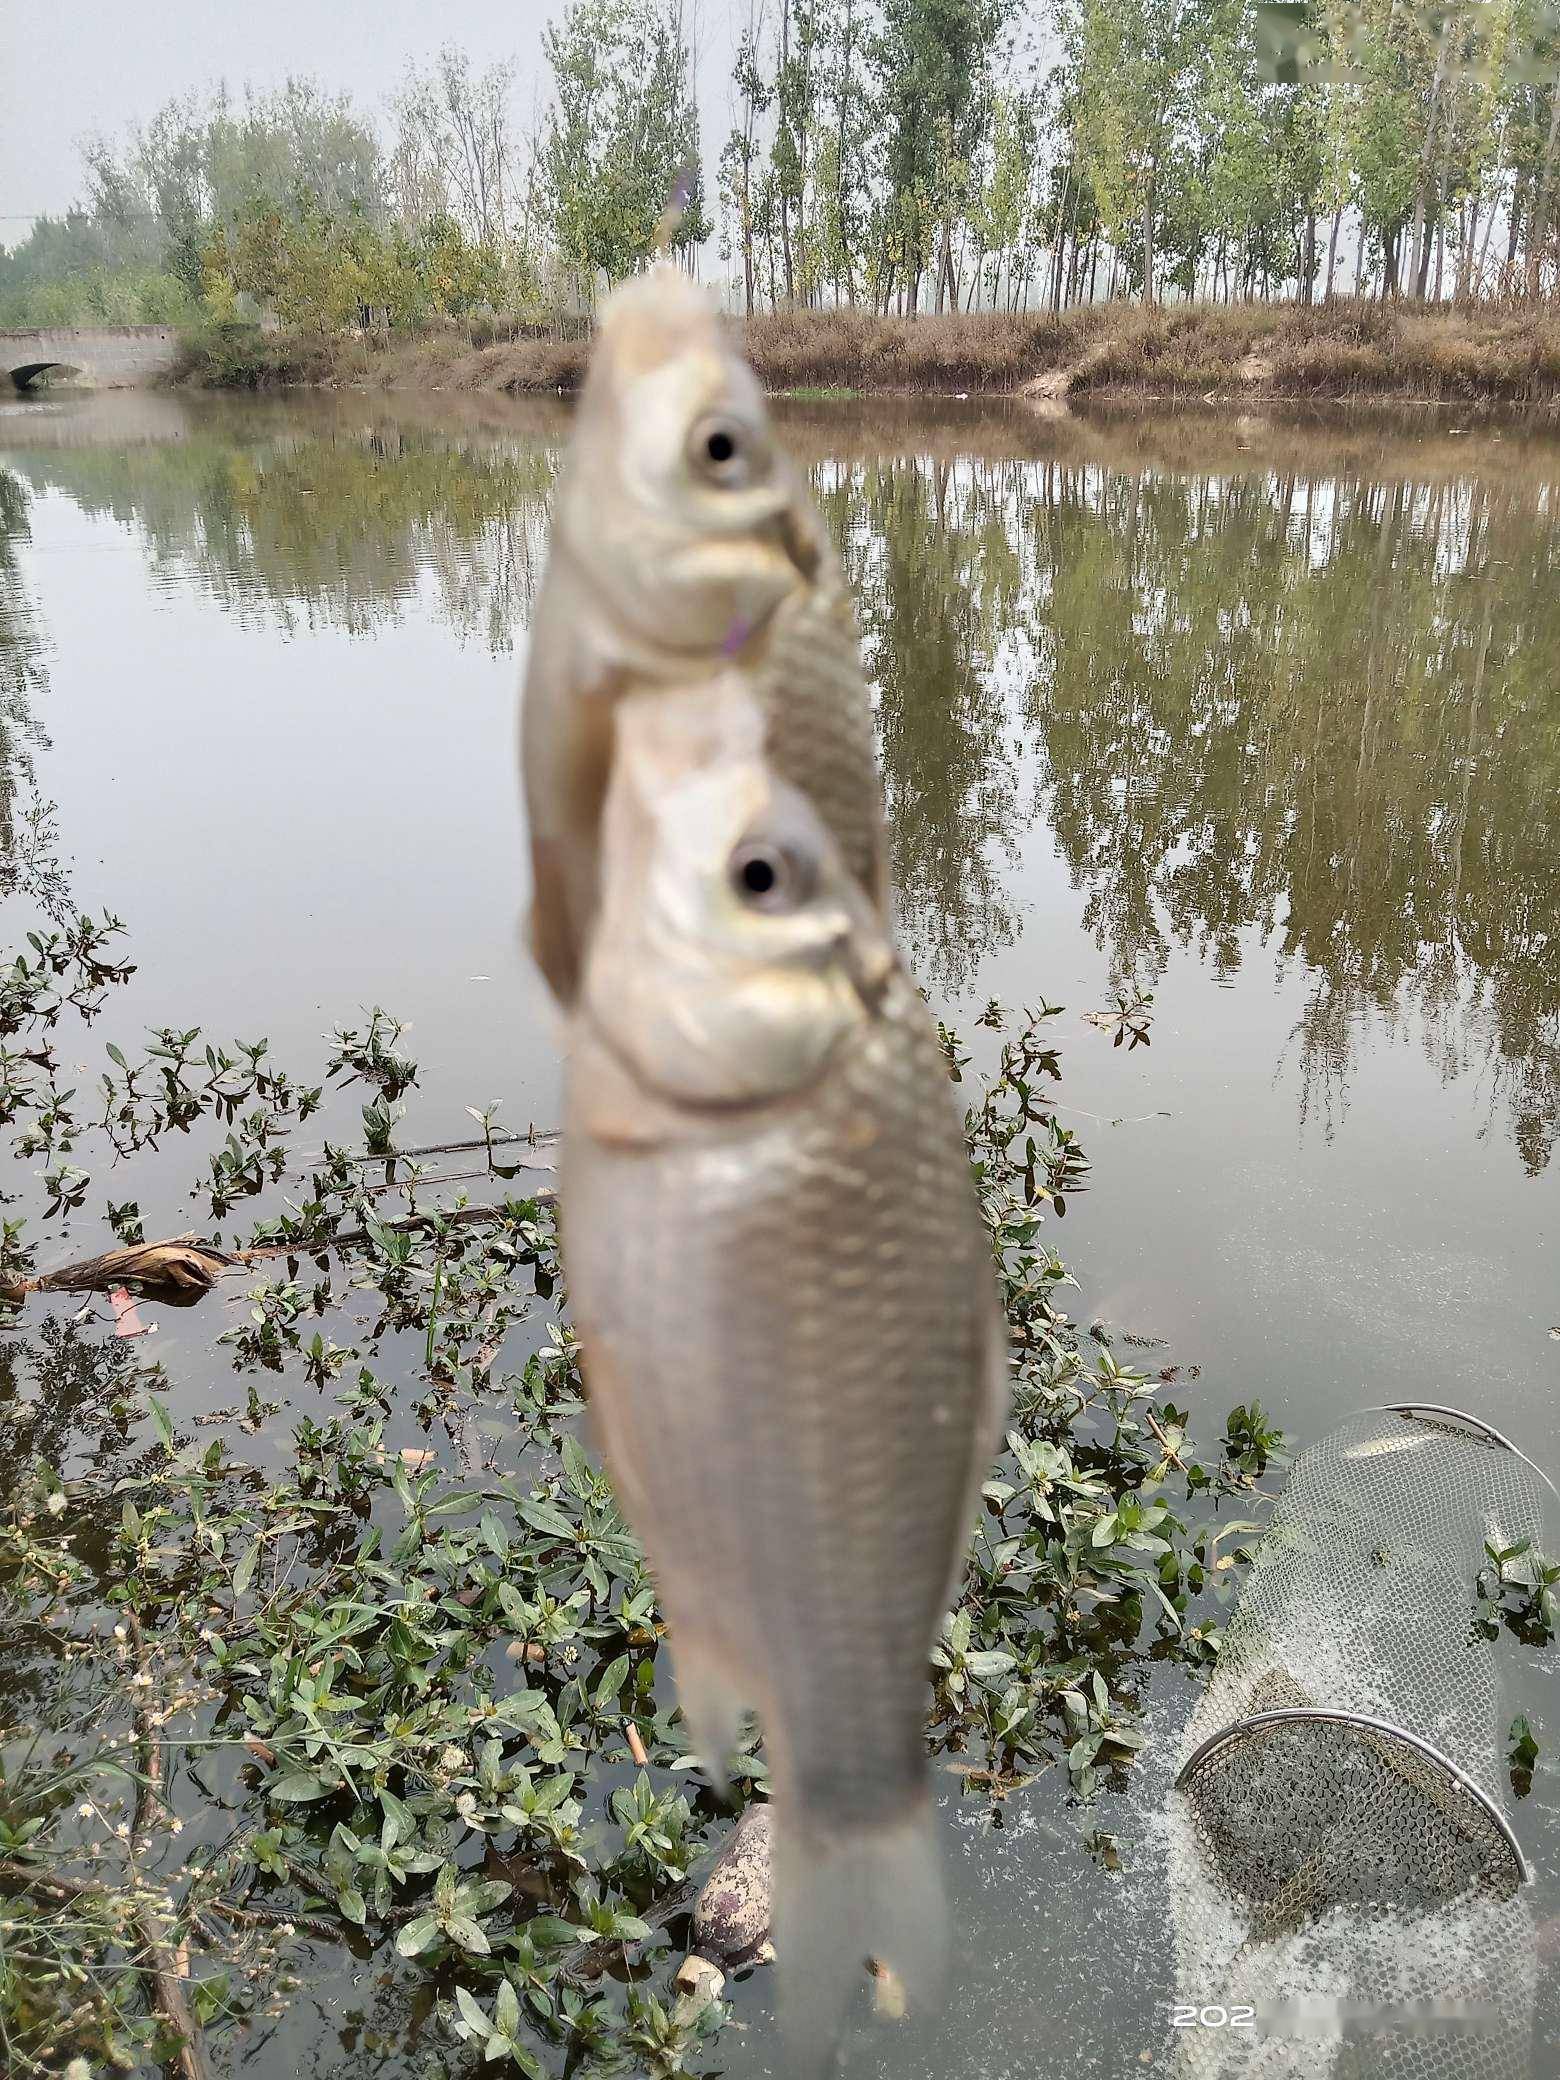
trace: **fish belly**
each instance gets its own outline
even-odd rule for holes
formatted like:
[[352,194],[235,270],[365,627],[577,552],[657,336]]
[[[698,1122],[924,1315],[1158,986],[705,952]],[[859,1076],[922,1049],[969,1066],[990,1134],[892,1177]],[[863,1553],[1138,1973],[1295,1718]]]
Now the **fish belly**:
[[808,1097],[756,1131],[716,1131],[639,1150],[605,1147],[580,1131],[567,1137],[562,1190],[565,1259],[594,1418],[626,1512],[645,1545],[663,1597],[680,1684],[690,1669],[699,1713],[727,1733],[721,1700],[758,1708],[775,1785],[781,1947],[808,1958],[808,1982],[848,1995],[828,1951],[870,1948],[923,1985],[934,1973],[938,1896],[924,1739],[930,1646],[973,1524],[976,1492],[996,1442],[1005,1396],[1005,1355],[990,1258],[945,1072],[920,1004],[903,977],[904,1009]]

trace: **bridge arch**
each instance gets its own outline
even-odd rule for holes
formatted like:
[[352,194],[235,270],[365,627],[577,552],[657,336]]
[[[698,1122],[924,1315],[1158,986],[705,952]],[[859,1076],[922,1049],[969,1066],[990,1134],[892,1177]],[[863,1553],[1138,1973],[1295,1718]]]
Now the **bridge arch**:
[[80,367],[57,360],[47,360],[27,363],[13,367],[9,371],[13,384],[18,391],[29,391],[43,378],[52,376],[57,379],[68,379],[78,377],[83,373]]
[[113,389],[151,384],[176,373],[179,356],[178,334],[172,326],[136,325],[113,328],[41,328],[0,330],[0,390],[28,391],[51,377],[66,377],[92,389]]

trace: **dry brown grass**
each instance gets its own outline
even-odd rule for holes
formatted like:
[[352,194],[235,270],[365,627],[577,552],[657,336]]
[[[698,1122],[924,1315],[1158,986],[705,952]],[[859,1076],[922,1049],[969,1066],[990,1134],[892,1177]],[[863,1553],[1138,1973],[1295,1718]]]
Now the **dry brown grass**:
[[847,310],[784,310],[755,316],[744,328],[746,350],[765,385],[774,390],[825,388],[959,392],[1015,389],[1038,373],[1072,360],[1088,332],[1088,313],[1058,321],[1047,315],[979,313],[900,319]]
[[[1560,402],[1560,312],[1555,306],[1485,305],[1466,310],[1434,309],[1343,299],[1324,306],[1099,305],[1064,315],[977,313],[896,319],[854,311],[789,310],[755,316],[743,329],[747,353],[770,390],[1001,394],[1034,385],[1053,395],[1396,399],[1532,404]],[[490,321],[475,328],[447,326],[391,342],[370,334],[333,338],[229,333],[191,344],[188,380],[231,387],[311,386],[551,393],[577,388],[588,356],[588,340],[539,332],[508,337]]]

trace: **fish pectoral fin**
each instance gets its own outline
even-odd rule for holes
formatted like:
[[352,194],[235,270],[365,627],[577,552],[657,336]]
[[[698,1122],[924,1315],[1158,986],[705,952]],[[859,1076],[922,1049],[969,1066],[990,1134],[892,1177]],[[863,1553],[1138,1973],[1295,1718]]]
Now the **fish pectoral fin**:
[[900,1820],[886,1824],[831,1827],[796,1811],[781,1793],[775,1805],[775,1943],[781,1979],[780,2012],[789,2052],[799,2073],[823,2075],[831,2070],[852,1995],[864,1983],[867,1960],[891,1968],[919,2010],[939,2004],[946,1975],[948,1938],[943,1888],[931,1797],[919,1798]]
[[694,1752],[698,1755],[714,1792],[724,1801],[730,1798],[729,1763],[740,1733],[745,1704],[738,1687],[714,1655],[681,1639],[673,1626],[672,1647],[679,1703]]
[[572,1006],[579,989],[581,961],[580,930],[574,915],[566,869],[557,841],[534,835],[531,844],[532,886],[527,933],[532,956],[559,1003],[566,1009]]

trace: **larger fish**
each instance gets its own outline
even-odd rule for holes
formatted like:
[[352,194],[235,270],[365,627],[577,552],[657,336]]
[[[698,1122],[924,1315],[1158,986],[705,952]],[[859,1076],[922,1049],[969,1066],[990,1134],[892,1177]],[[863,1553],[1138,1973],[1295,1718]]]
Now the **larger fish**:
[[523,696],[522,761],[533,871],[531,942],[538,962],[562,1004],[573,1002],[599,892],[599,823],[611,763],[615,705],[637,688],[697,684],[737,660],[750,672],[776,770],[809,796],[871,900],[886,909],[886,869],[873,720],[847,587],[804,485],[775,445],[757,381],[730,341],[712,301],[675,269],[663,266],[619,289],[606,305],[555,500],[549,563],[533,623]]
[[776,1802],[777,1941],[791,2028],[826,2043],[869,1951],[924,1988],[941,1960],[940,1903],[924,1738],[929,1650],[960,1564],[1007,1400],[1006,1342],[990,1253],[945,1065],[926,1010],[867,899],[805,797],[775,777],[763,754],[764,724],[739,681],[625,702],[604,824],[602,903],[570,1032],[561,1186],[564,1256],[594,1417],[625,1512],[643,1539],[657,1579],[694,1744],[720,1774],[747,1705],[763,1722]]

